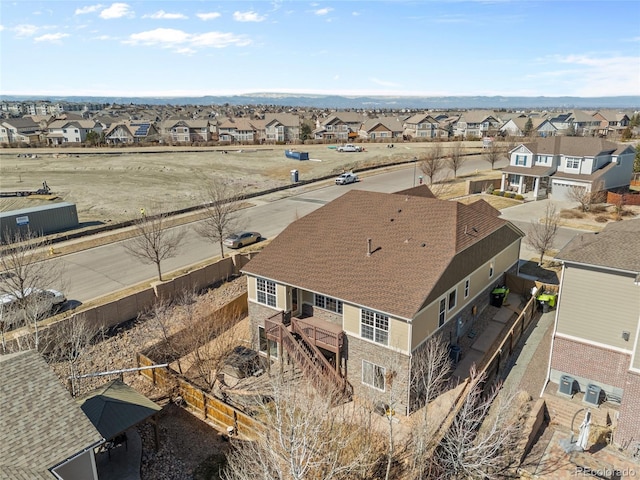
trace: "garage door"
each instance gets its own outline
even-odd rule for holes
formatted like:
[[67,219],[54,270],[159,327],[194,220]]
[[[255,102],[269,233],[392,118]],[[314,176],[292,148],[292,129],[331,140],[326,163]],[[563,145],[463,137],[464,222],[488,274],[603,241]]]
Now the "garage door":
[[551,199],[558,201],[570,201],[569,194],[572,188],[582,186],[582,188],[586,188],[582,184],[576,183],[571,183],[559,181],[552,181]]

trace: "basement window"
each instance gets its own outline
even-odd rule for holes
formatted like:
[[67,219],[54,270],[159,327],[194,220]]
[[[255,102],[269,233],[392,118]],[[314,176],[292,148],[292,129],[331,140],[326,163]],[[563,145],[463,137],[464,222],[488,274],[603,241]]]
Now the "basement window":
[[384,391],[385,389],[385,368],[370,362],[363,360],[362,363],[362,381],[363,383],[379,390]]

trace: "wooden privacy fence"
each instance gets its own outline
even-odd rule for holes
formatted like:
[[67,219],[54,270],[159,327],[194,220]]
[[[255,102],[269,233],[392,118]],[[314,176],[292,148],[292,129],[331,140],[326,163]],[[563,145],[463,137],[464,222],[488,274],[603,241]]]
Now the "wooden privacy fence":
[[[636,193],[628,193],[620,194],[612,192],[607,192],[607,198],[606,202],[610,204],[617,205],[640,205],[640,194]],[[636,181],[637,186],[631,184],[636,188],[640,188],[640,181]]]
[[[201,417],[205,421],[213,423],[216,427],[225,432],[231,426],[234,430],[234,434],[246,439],[254,439],[263,426],[260,422],[239,410],[217,398],[205,392],[200,388],[194,385],[175,371],[169,367],[154,369],[142,370],[138,373],[147,378],[159,387],[168,388],[176,387],[178,394],[190,412]],[[137,362],[139,367],[153,365],[153,361],[141,353],[137,353]]]
[[[499,372],[501,362],[512,354],[515,347],[535,316],[537,305],[536,298],[532,296],[525,305],[523,309],[509,330],[500,335],[488,350],[488,353],[493,352],[490,357],[485,357],[476,369],[478,376],[484,375],[487,380],[495,377]],[[466,398],[474,384],[467,378],[462,389],[456,397],[450,410],[434,434],[430,455],[434,454],[444,438],[463,405]],[[539,286],[540,291],[550,291],[557,292],[558,286],[531,281],[531,285]],[[490,385],[491,381],[485,381],[483,385]]]

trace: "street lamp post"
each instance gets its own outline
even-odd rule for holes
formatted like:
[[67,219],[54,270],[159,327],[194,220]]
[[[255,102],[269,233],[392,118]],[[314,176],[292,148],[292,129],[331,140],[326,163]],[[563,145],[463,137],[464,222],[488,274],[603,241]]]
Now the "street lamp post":
[[416,170],[417,162],[417,157],[414,157],[413,160],[414,165],[413,178],[413,187],[415,187]]

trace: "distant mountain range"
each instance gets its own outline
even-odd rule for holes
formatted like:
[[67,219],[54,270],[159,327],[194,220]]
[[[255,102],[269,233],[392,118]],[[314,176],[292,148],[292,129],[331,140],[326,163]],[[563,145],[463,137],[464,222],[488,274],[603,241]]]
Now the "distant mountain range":
[[640,109],[640,96],[582,97],[548,97],[542,96],[534,97],[512,96],[449,96],[431,97],[409,96],[355,96],[265,93],[248,94],[225,96],[180,97],[154,97],[64,96],[20,96],[0,95],[0,101],[41,101],[102,104],[181,105],[268,105],[313,108],[357,109],[385,109],[389,110],[410,109],[571,109]]

